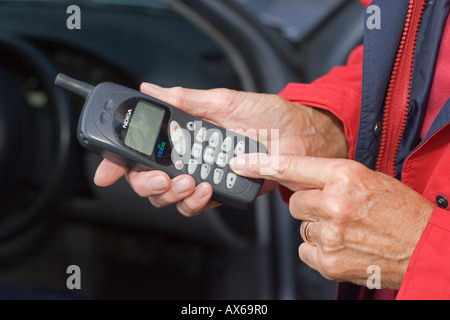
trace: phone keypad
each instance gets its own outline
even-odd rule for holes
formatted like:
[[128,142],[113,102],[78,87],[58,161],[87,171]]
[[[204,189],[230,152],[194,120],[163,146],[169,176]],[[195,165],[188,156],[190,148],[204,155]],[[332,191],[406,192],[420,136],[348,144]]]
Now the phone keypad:
[[[223,132],[214,129],[209,132],[207,128],[200,121],[192,122],[188,122],[185,129],[181,128],[178,122],[172,121],[170,124],[170,137],[176,151],[179,156],[185,156],[184,161],[180,160],[175,161],[175,169],[182,171],[187,165],[187,173],[191,175],[200,177],[201,180],[210,182],[211,184],[224,186],[230,190],[235,186],[239,178],[228,166],[229,161],[233,156],[245,153],[245,142],[241,140],[235,143],[233,136],[223,136]],[[190,135],[191,143],[190,151],[186,143],[190,138],[184,135]]]

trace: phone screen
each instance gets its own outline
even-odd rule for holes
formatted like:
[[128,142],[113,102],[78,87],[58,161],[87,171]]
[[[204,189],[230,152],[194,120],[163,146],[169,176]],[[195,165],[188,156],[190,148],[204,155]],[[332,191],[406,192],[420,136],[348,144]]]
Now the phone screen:
[[163,109],[148,103],[139,100],[131,117],[128,130],[124,141],[126,145],[134,149],[147,155],[151,155],[155,147],[155,144],[159,134],[163,120],[165,112]]

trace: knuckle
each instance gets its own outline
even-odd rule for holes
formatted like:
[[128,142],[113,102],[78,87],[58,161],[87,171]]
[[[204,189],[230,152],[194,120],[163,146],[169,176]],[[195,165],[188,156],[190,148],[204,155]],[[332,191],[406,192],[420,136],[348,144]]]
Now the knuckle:
[[333,172],[335,172],[337,178],[342,181],[351,181],[354,176],[358,176],[365,167],[361,164],[355,161],[353,161],[340,159],[333,162],[332,167]]
[[235,93],[235,91],[225,88],[215,88],[210,92],[212,92],[217,96],[224,98],[226,98],[226,100],[233,97]]
[[277,177],[281,177],[285,176],[289,169],[293,164],[294,159],[294,155],[290,154],[286,154],[288,155],[280,157],[278,159],[278,163],[275,169],[276,171],[276,175]]
[[148,198],[152,204],[153,205],[157,208],[161,208],[166,207],[170,205],[175,202],[173,198],[172,200],[172,195],[169,194],[171,193],[164,193],[160,195],[153,195],[149,197]]
[[149,186],[143,183],[136,183],[132,185],[132,188],[136,194],[140,197],[144,198],[152,196],[155,196],[161,193],[159,193],[153,192]]
[[328,254],[324,255],[322,260],[320,273],[326,278],[328,279],[335,280],[339,280],[344,279],[344,275],[345,273],[343,269],[343,264],[342,262],[336,255],[332,254]]
[[178,107],[183,109],[185,100],[184,98],[186,95],[186,88],[184,88],[180,86],[176,86],[168,89],[170,94],[170,102]]
[[201,209],[202,208],[195,208],[190,205],[187,201],[181,201],[176,204],[177,210],[184,216],[188,217],[192,217],[200,213]]
[[342,181],[346,183],[345,185],[347,188],[351,188],[358,184],[364,177],[366,177],[367,173],[369,169],[365,166],[362,164],[355,161],[346,161],[346,164],[342,166],[340,170],[341,174],[340,178],[341,176]]
[[338,266],[339,265],[337,259],[333,256],[335,255],[324,255],[321,262],[321,274],[327,278],[331,279],[335,279],[336,275],[336,271]]
[[245,165],[250,176],[254,176],[258,174],[259,174],[259,167],[254,157],[247,156],[245,160],[246,161]]
[[148,197],[149,202],[156,208],[161,208],[165,206],[162,202],[160,196],[152,196]]
[[333,186],[328,186],[322,197],[322,201],[320,205],[321,214],[329,219],[341,222],[351,219],[353,214],[355,210],[354,203],[355,189],[347,184],[340,183]]
[[292,217],[296,219],[300,219],[301,217],[299,208],[298,201],[294,201],[292,198],[295,194],[294,194],[289,201],[289,211]]
[[173,96],[177,97],[181,97],[184,96],[185,92],[186,89],[180,86],[174,86],[169,89],[173,95]]
[[337,226],[328,224],[326,224],[322,227],[322,231],[320,235],[320,241],[322,245],[324,252],[332,252],[342,248],[343,246],[343,238],[339,229]]
[[340,180],[338,181],[346,181],[351,178],[350,177],[352,173],[352,169],[349,167],[351,167],[350,162],[346,161],[337,161],[337,162],[333,164],[333,172],[335,172],[335,176]]
[[199,213],[205,205],[206,204],[202,201],[196,201],[195,199],[189,198],[185,200],[184,201],[184,205],[187,211],[193,214]]
[[330,197],[330,196],[325,199],[324,200],[322,204],[323,215],[329,217],[334,220],[340,221],[345,220],[345,219],[349,213],[348,208],[349,207],[346,200],[344,198],[340,197]]

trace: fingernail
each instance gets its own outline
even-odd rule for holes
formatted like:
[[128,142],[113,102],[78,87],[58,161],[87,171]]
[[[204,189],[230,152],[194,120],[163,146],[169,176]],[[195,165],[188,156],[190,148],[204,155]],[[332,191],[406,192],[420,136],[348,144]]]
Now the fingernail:
[[161,191],[166,190],[169,186],[168,180],[163,177],[159,176],[156,176],[154,177],[149,178],[148,182],[149,186],[152,191]]
[[95,174],[93,179],[95,184],[98,185],[99,185],[99,181],[103,180],[104,176],[105,176],[103,171],[99,171],[98,169],[95,173]]
[[191,187],[191,184],[188,179],[184,178],[183,178],[174,182],[173,188],[175,192],[179,193],[183,193],[188,191]]
[[194,195],[196,199],[201,200],[205,198],[209,193],[209,189],[207,185],[203,184],[200,184],[196,189]]

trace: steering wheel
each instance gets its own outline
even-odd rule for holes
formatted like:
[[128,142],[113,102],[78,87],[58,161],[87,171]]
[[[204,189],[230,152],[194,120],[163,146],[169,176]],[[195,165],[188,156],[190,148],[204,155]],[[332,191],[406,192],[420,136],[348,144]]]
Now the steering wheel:
[[[12,35],[0,33],[0,243],[11,241],[41,221],[49,211],[51,202],[60,184],[66,168],[71,138],[71,110],[68,98],[64,92],[53,84],[54,79],[57,73],[53,65],[42,52],[25,40]],[[21,70],[33,73],[34,79],[38,81],[42,89],[46,93],[47,103],[39,110],[28,103],[19,85],[13,81],[15,75],[7,71],[11,60],[20,61]]]

